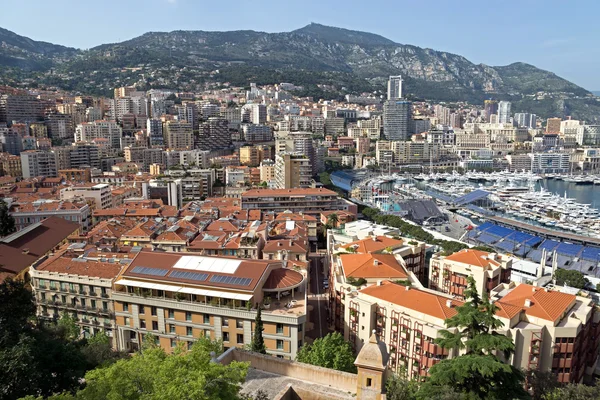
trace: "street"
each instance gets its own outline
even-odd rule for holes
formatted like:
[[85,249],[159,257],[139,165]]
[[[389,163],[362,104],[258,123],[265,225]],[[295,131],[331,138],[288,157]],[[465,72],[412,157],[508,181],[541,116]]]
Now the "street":
[[327,325],[327,296],[322,283],[324,279],[322,262],[320,257],[315,253],[311,253],[310,260],[310,281],[308,301],[308,308],[309,320],[313,328],[306,331],[306,336],[313,340],[322,337],[327,334],[328,330]]

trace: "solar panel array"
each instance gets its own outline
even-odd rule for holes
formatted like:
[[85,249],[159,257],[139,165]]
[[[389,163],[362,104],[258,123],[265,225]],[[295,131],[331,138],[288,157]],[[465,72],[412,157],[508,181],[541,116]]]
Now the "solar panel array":
[[236,285],[243,286],[247,286],[251,283],[252,279],[250,278],[243,278],[232,276],[217,275],[213,275],[210,279],[210,282],[217,283]]
[[168,269],[162,269],[145,267],[141,266],[135,266],[131,271],[131,273],[141,274],[142,275],[159,276],[164,277],[168,273]]
[[197,281],[204,281],[208,278],[208,274],[204,273],[200,273],[188,271],[184,271],[174,270],[169,274],[169,277],[176,278],[192,280]]

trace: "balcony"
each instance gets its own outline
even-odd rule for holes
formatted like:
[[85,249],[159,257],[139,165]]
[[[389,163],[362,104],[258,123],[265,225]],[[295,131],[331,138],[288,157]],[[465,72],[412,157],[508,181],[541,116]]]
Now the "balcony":
[[569,383],[570,381],[570,373],[558,373],[557,376],[557,381],[560,383]]
[[571,368],[572,363],[572,359],[568,359],[560,358],[562,359],[555,358],[557,359],[553,359],[552,368]]

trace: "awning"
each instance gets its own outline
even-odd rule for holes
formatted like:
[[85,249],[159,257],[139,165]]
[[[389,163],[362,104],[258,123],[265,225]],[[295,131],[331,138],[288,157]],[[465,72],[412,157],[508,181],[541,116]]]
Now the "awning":
[[248,301],[254,296],[251,294],[245,294],[225,292],[213,290],[190,288],[180,286],[136,281],[126,279],[122,279],[114,283],[120,285],[167,291],[189,294],[200,295],[212,297],[227,298],[227,299]]

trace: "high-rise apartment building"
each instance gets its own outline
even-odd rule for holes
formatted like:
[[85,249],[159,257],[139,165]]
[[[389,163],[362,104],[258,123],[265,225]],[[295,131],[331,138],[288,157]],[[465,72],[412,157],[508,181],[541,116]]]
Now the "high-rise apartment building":
[[2,128],[0,131],[0,142],[2,145],[2,149],[3,151],[13,155],[19,155],[23,149],[23,145],[22,138],[19,134],[11,129],[7,128]]
[[164,124],[163,128],[165,143],[165,147],[172,149],[193,149],[194,145],[192,125],[191,123],[183,121],[169,121]]
[[44,120],[44,115],[47,103],[33,95],[23,94],[2,94],[0,97],[0,122],[5,122],[10,126],[13,122],[32,122]]
[[197,143],[197,147],[203,150],[211,150],[224,149],[230,147],[232,143],[231,134],[229,130],[229,124],[226,119],[217,117],[212,117],[202,124],[200,131],[199,142]]
[[311,186],[312,172],[312,166],[309,158],[301,153],[286,153],[282,154],[277,154],[275,161],[275,179],[277,188],[282,189],[307,188]]
[[485,100],[484,103],[484,107],[485,119],[487,123],[491,122],[491,116],[493,115],[497,115],[498,111],[498,102],[495,100]]
[[248,122],[255,124],[266,124],[267,120],[267,108],[265,104],[260,104],[250,103],[252,104],[247,104],[242,108],[242,113],[246,112],[248,117]]
[[498,123],[508,123],[510,122],[511,114],[511,103],[508,101],[500,101],[498,104]]
[[150,146],[163,146],[164,142],[163,131],[163,124],[161,120],[153,118],[154,119],[148,119],[146,125],[149,142]]
[[408,101],[398,100],[389,100],[384,103],[383,110],[383,124],[385,137],[389,140],[408,140],[410,133],[410,124],[412,117],[412,103]]
[[[69,149],[69,168],[79,168],[85,167],[100,168],[100,151],[97,145],[85,142],[75,143]],[[57,154],[57,159],[61,155]]]
[[115,121],[96,121],[77,125],[75,132],[75,142],[91,142],[95,139],[108,139],[108,145],[112,148],[120,148],[122,133],[121,127]]
[[536,128],[537,124],[537,118],[536,114],[524,113],[515,113],[514,116],[514,120],[515,124],[519,127],[534,128]]
[[47,151],[43,151],[29,150],[21,153],[21,164],[23,176],[25,178],[30,178],[42,176],[49,177],[57,177],[57,171],[56,156],[54,153]]
[[199,119],[200,117],[197,105],[191,102],[187,102],[177,107],[178,119],[181,121],[185,121],[191,124],[194,131],[198,130],[199,126]]
[[402,78],[399,74],[398,76],[390,76],[388,82],[387,100],[396,100],[402,98]]
[[73,137],[74,131],[71,116],[66,114],[51,113],[47,115],[45,121],[48,128],[48,137],[53,138],[64,138]]

